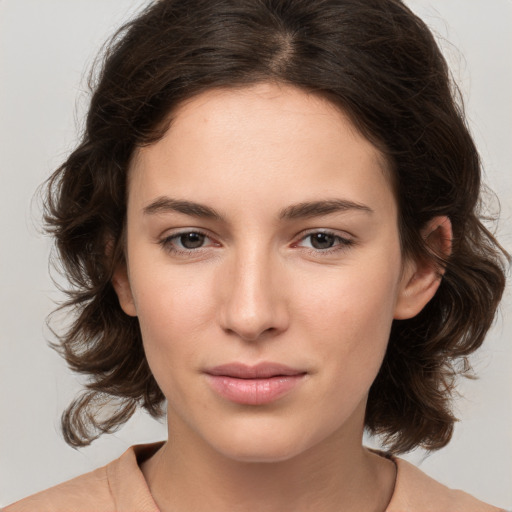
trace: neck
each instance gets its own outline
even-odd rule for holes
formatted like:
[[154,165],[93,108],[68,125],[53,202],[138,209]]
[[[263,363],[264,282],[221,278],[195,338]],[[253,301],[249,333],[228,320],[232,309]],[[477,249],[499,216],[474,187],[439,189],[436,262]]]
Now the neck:
[[183,510],[230,512],[252,510],[257,502],[259,512],[295,511],[338,512],[342,510],[348,512],[383,512],[391,499],[395,478],[395,468],[392,462],[368,451],[362,445],[362,427],[358,442],[336,433],[318,445],[290,459],[274,462],[243,462],[224,456],[197,438],[187,442],[173,429],[173,438],[180,442],[169,441],[150,459],[143,464],[142,470],[154,498],[161,512],[167,512]]

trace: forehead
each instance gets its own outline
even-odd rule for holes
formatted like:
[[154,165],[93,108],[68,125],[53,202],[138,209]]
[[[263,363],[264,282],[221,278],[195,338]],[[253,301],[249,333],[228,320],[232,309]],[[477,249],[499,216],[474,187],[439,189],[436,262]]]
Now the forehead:
[[390,170],[382,153],[361,134],[342,110],[324,98],[287,85],[264,83],[235,89],[214,89],[198,95],[181,104],[170,116],[170,126],[163,138],[154,144],[138,149],[133,158],[130,174],[130,193],[136,191],[138,196],[158,196],[164,188],[174,189],[174,194],[199,195],[206,199],[221,197],[223,192],[229,196],[235,193],[264,197],[269,201],[274,193],[303,194],[308,187],[312,194],[329,195],[331,187],[344,188],[348,194],[353,183],[358,182],[370,192],[383,188],[390,189]]

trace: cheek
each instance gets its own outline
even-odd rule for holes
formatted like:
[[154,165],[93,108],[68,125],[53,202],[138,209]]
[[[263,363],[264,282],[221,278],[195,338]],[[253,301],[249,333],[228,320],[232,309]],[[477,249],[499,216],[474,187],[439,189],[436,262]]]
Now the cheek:
[[167,269],[163,269],[154,276],[144,273],[132,279],[135,302],[145,350],[149,365],[161,387],[165,388],[165,382],[160,381],[169,379],[182,369],[196,363],[197,354],[201,352],[201,339],[204,339],[204,330],[212,326],[212,297],[207,282],[198,274],[192,279],[188,273],[175,269],[171,272]]
[[339,383],[343,381],[344,387],[354,389],[369,386],[375,377],[382,362],[386,350],[392,323],[397,290],[398,273],[392,267],[387,273],[384,265],[379,268],[362,268],[358,271],[334,272],[315,282],[315,286],[305,285],[312,280],[304,280],[303,286],[296,290],[298,317],[298,332],[305,333],[307,338],[314,341],[316,350],[321,353],[324,364],[327,365],[329,376]]
[[186,328],[188,333],[193,335],[205,314],[211,310],[212,296],[207,275],[196,268],[194,272],[177,266],[173,267],[169,265],[155,265],[151,273],[145,269],[138,275],[134,275],[131,280],[135,303],[141,325],[145,329],[151,331],[153,335],[163,335],[171,333],[180,333]]
[[398,289],[398,272],[393,268],[386,268],[383,264],[380,269],[365,267],[345,269],[335,269],[331,272],[315,275],[304,275],[293,291],[297,311],[302,312],[307,323],[313,326],[319,335],[333,334],[333,330],[343,337],[358,333],[387,331],[392,321]]

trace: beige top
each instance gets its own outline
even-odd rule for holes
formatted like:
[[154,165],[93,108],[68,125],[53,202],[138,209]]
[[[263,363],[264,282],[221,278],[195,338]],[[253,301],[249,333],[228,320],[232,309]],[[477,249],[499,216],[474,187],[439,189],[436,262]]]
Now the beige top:
[[[5,512],[158,512],[158,508],[153,499],[138,464],[153,454],[163,443],[132,446],[119,458],[105,466],[19,501],[5,508]],[[500,510],[476,499],[464,492],[450,489],[432,479],[413,465],[399,458],[395,458],[398,470],[395,488],[391,501],[385,512],[497,512]]]

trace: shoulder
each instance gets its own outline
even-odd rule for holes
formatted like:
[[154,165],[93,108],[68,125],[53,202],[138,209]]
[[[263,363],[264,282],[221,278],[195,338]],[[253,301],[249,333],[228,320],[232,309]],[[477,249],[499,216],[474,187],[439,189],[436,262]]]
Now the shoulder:
[[501,510],[485,503],[462,491],[449,488],[430,477],[412,464],[402,459],[394,458],[397,468],[397,477],[395,491],[386,512],[437,512],[441,511],[450,512],[498,512]]
[[105,512],[115,510],[115,508],[109,488],[107,473],[107,467],[105,466],[41,492],[21,500],[3,509],[4,512],[31,512],[35,511],[46,512],[54,512],[68,510],[72,510],[78,512],[95,510],[100,505]]
[[160,447],[161,443],[130,447],[122,456],[105,466],[56,486],[23,499],[4,508],[1,512],[92,512],[114,512],[119,509],[125,512],[154,512],[158,510],[151,496],[143,475],[139,466],[139,461],[148,456]]

